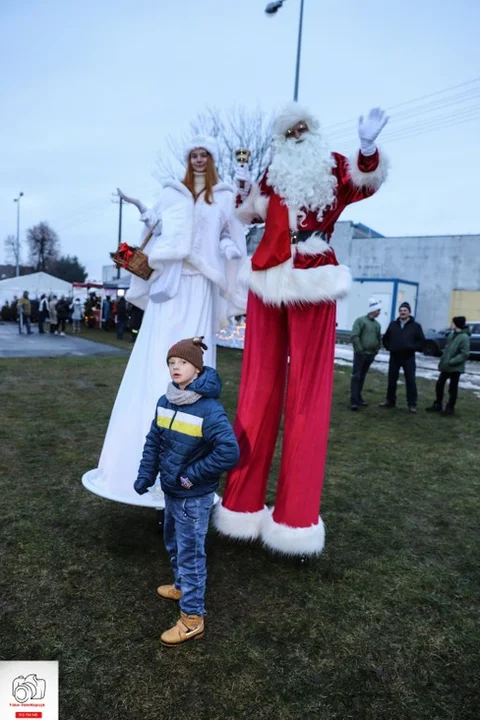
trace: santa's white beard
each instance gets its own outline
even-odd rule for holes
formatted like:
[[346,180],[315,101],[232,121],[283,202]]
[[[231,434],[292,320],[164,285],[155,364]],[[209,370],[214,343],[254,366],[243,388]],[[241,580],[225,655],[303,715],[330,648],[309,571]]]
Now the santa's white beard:
[[320,221],[325,210],[335,202],[335,193],[337,181],[331,170],[336,164],[333,156],[320,135],[310,131],[304,134],[301,142],[276,136],[273,144],[274,152],[273,160],[268,171],[267,181],[272,186],[276,193],[284,199],[289,209],[298,211],[302,215],[301,209],[317,212],[317,216]]

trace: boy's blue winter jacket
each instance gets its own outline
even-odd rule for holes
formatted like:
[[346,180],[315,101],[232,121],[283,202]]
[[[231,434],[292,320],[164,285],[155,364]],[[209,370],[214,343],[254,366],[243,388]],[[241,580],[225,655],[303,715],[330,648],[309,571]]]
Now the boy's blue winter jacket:
[[[239,447],[232,428],[222,405],[218,400],[221,390],[221,381],[215,369],[206,366],[200,376],[186,388],[203,396],[192,404],[178,405],[169,402],[165,394],[157,403],[156,413],[146,440],[137,478],[133,488],[141,495],[153,485],[159,472],[162,490],[165,494],[177,497],[190,497],[204,495],[217,489],[220,475],[237,464],[239,457]],[[180,476],[188,477],[193,486],[189,489],[184,488],[180,482]]]

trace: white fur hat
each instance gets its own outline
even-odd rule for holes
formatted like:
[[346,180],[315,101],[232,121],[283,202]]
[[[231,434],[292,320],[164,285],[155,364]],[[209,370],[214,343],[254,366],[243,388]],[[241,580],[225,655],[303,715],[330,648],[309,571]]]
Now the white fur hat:
[[320,127],[319,122],[308,109],[296,102],[290,102],[283,108],[277,117],[274,124],[274,134],[280,136],[284,136],[286,131],[303,120],[308,126],[310,130],[315,131]]
[[185,162],[188,163],[190,153],[197,148],[203,148],[211,155],[216,166],[218,163],[219,150],[217,141],[214,137],[208,136],[194,136],[184,149],[184,154]]
[[374,298],[370,298],[369,300],[368,309],[368,313],[371,313],[381,309],[382,306],[380,301]]

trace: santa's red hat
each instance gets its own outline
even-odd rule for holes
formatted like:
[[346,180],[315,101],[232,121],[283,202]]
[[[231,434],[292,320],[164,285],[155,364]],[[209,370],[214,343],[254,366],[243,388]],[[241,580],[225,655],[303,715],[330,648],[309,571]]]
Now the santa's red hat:
[[306,123],[311,131],[316,131],[320,126],[318,119],[313,115],[309,109],[296,102],[290,102],[281,110],[274,123],[274,134],[278,136],[284,136],[289,129],[298,123],[302,121]]

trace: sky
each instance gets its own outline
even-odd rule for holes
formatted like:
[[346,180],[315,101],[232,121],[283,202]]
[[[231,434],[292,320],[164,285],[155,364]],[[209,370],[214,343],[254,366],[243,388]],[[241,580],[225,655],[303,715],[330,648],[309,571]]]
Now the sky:
[[[224,108],[240,105],[272,112],[293,98],[300,0],[288,0],[272,18],[264,13],[266,0],[75,0],[2,0],[0,7],[0,99],[0,262],[5,261],[3,239],[16,231],[16,205],[13,200],[21,190],[21,239],[30,226],[46,220],[59,235],[62,254],[76,254],[87,267],[90,280],[99,279],[118,238],[118,206],[111,201],[116,186],[150,205],[162,189],[154,176],[157,152],[168,157],[167,137],[183,136],[189,121],[209,104]],[[341,219],[361,222],[388,236],[479,233],[480,101],[480,3],[476,0],[408,0],[392,3],[381,0],[305,0],[299,100],[318,115],[333,150],[348,154],[357,148],[357,117],[376,105],[387,109],[391,118],[380,140],[392,163],[389,181],[375,197],[347,208]],[[123,240],[135,244],[140,230],[137,209],[128,205],[123,212]]]

